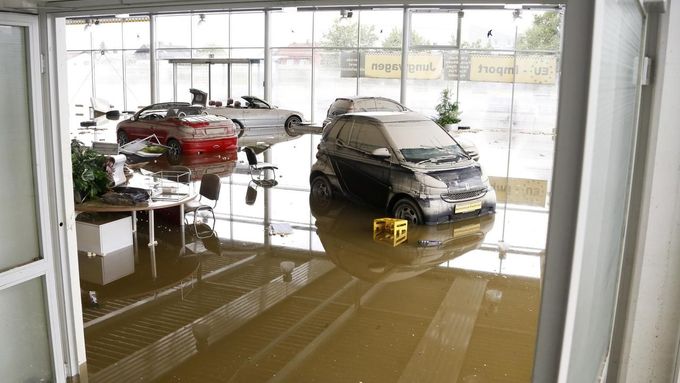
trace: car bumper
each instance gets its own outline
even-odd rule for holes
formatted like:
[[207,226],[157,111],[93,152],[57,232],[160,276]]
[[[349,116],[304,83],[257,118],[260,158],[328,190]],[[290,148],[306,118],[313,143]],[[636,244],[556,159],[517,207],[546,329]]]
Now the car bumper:
[[236,135],[231,137],[223,137],[212,139],[183,139],[181,142],[182,148],[182,152],[186,154],[212,152],[221,152],[235,149],[237,146],[237,139]]
[[453,203],[447,202],[440,198],[422,199],[416,199],[423,213],[424,224],[435,224],[449,222],[454,222],[470,218],[479,217],[495,213],[496,209],[496,192],[491,188],[484,196],[474,199],[462,202]]

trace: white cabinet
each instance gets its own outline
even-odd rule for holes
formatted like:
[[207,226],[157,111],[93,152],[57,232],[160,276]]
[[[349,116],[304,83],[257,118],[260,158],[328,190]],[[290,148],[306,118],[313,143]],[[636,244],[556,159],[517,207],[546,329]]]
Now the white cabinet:
[[80,278],[85,281],[101,285],[104,285],[134,273],[135,268],[134,261],[134,246],[129,246],[109,253],[104,256],[98,255],[88,255],[88,253],[80,251],[78,253],[79,260]]
[[81,214],[76,221],[76,230],[78,251],[89,252],[104,256],[111,252],[133,245],[132,224],[131,216],[125,216],[105,214],[91,214],[85,215]]

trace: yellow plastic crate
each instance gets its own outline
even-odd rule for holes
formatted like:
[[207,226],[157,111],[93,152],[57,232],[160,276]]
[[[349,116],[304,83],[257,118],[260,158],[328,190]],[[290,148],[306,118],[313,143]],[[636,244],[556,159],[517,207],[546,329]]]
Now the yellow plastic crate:
[[407,220],[391,218],[378,218],[373,220],[373,239],[376,240],[391,243],[393,247],[407,241]]

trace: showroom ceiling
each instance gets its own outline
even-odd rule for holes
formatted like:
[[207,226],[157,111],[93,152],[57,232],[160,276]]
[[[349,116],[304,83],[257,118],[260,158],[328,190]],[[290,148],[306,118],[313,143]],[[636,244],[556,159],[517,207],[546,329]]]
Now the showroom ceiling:
[[[413,6],[433,5],[433,0],[414,0],[407,3],[390,0],[373,0],[369,3],[365,3],[355,0],[278,1],[266,0],[201,0],[197,1],[177,0],[123,0],[113,1],[91,0],[47,0],[43,1],[23,0],[0,0],[0,10],[30,13],[37,13],[40,9],[58,16],[105,15],[115,13],[166,13],[200,11],[250,10],[273,9],[291,7],[319,8],[336,7],[344,7],[354,9],[376,7],[402,7],[406,4]],[[480,0],[468,0],[463,7],[503,7],[503,4],[524,4],[527,8],[527,2],[511,0],[502,3]],[[564,1],[546,0],[538,3],[542,4],[555,4],[564,3]],[[456,4],[451,2],[441,1],[450,7],[460,8],[463,3]]]

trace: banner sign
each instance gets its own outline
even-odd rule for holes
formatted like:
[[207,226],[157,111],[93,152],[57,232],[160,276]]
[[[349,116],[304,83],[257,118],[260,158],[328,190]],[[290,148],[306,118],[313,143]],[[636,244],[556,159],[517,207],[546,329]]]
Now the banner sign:
[[515,178],[495,177],[489,176],[489,181],[496,192],[497,199],[497,203],[505,202],[507,193],[507,202],[511,204],[525,205],[541,207],[545,207],[547,195],[547,180],[542,180]]
[[[401,78],[401,55],[380,54],[366,53],[363,61],[365,77],[374,78]],[[417,79],[440,79],[442,72],[442,53],[435,53],[433,54],[410,54],[408,57],[408,78]]]
[[[433,80],[437,79],[488,82],[496,82],[538,84],[555,84],[557,69],[557,57],[553,55],[519,55],[515,58],[511,55],[500,55],[473,53],[465,51],[446,51],[439,52],[410,54],[408,72],[411,79]],[[399,79],[401,75],[401,55],[395,52],[373,51],[362,51],[357,55],[357,51],[343,51],[340,56],[341,72],[341,77],[357,77]]]
[[512,55],[470,55],[470,72],[469,77],[471,81],[500,82],[509,82],[536,84],[554,84],[556,80],[556,57],[553,55],[529,55],[513,57]]

